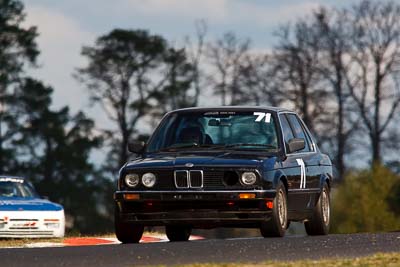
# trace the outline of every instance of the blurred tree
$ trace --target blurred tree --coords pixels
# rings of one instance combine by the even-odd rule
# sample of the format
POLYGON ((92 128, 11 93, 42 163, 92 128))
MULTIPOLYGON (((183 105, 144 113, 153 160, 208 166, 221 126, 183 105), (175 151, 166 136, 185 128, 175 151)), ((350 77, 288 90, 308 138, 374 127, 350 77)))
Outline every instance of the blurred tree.
POLYGON ((399 83, 400 73, 400 4, 391 1, 383 2, 385 3, 365 0, 356 5, 349 11, 352 15, 347 25, 351 30, 351 50, 352 74, 348 79, 349 89, 358 109, 363 124, 368 134, 371 145, 371 158, 373 162, 382 162, 382 146, 385 141, 387 129, 398 113, 400 104, 400 87, 399 83))
POLYGON ((106 35, 99 37, 93 47, 85 46, 82 50, 82 55, 88 59, 88 66, 78 69, 77 78, 88 88, 93 102, 101 105, 110 119, 118 125, 118 135, 112 134, 112 145, 116 146, 111 153, 117 153, 117 155, 109 155, 118 162, 111 162, 111 168, 114 172, 128 160, 127 144, 136 130, 136 124, 152 107, 151 100, 154 93, 160 90, 167 79, 166 75, 157 76, 167 46, 166 42, 161 36, 151 35, 146 31, 140 30, 129 30, 115 29, 106 35))
POLYGON ((192 88, 193 72, 193 66, 187 62, 187 57, 184 49, 171 48, 161 36, 151 35, 145 30, 129 30, 115 29, 106 35, 99 37, 93 47, 86 46, 82 50, 82 54, 90 61, 86 67, 78 69, 76 76, 88 88, 93 102, 101 105, 109 117, 118 126, 118 135, 113 132, 109 132, 111 148, 108 161, 111 165, 109 169, 114 172, 120 168, 128 159, 127 145, 129 140, 137 133, 137 122, 147 115, 151 114, 159 117, 161 113, 176 108, 191 106, 197 103, 197 90, 194 94, 187 91, 192 88))
POLYGON ((332 155, 340 177, 343 177, 346 168, 344 158, 352 152, 355 144, 348 141, 356 131, 358 134, 357 141, 363 140, 363 135, 366 131, 370 141, 372 161, 382 161, 381 150, 399 148, 394 140, 398 140, 398 130, 393 125, 400 107, 400 67, 400 5, 390 1, 382 3, 365 0, 350 8, 345 8, 340 10, 321 8, 313 12, 312 16, 307 16, 283 27, 276 33, 280 41, 269 58, 269 73, 271 88, 278 99, 288 99, 280 104, 293 104, 294 108, 301 114, 305 122, 317 136, 321 147, 332 155), (364 131, 358 131, 362 126, 364 131))
POLYGON ((214 94, 220 96, 222 105, 238 105, 242 103, 242 98, 245 94, 239 84, 241 72, 240 73, 241 66, 249 50, 250 44, 250 40, 247 39, 243 40, 239 39, 232 31, 224 34, 222 38, 218 39, 215 43, 209 43, 208 45, 207 52, 208 60, 212 69, 209 78, 210 85, 212 88, 214 94))
POLYGON ((283 26, 276 32, 279 42, 275 48, 270 62, 273 66, 273 77, 280 88, 283 95, 286 100, 284 103, 291 105, 299 112, 302 118, 311 131, 318 136, 318 140, 323 139, 317 127, 323 125, 328 121, 326 115, 331 112, 328 99, 328 93, 324 85, 324 81, 321 76, 318 70, 318 65, 321 59, 321 42, 318 30, 309 19, 300 19, 293 25, 289 25, 283 26))
POLYGON ((347 83, 347 77, 352 76, 350 68, 351 62, 348 58, 351 48, 351 28, 348 24, 350 14, 347 11, 331 9, 321 8, 314 12, 312 17, 310 18, 320 38, 320 61, 317 65, 317 69, 323 79, 327 81, 326 85, 326 89, 333 97, 332 101, 334 105, 329 125, 324 133, 324 138, 330 146, 329 150, 332 151, 334 163, 338 171, 338 176, 343 179, 346 168, 344 159, 346 154, 350 154, 350 146, 349 139, 354 132, 359 129, 358 124, 359 117, 354 108, 354 101, 351 99, 349 86, 353 86, 347 83))
POLYGON ((190 91, 193 83, 195 67, 189 63, 186 57, 186 53, 184 49, 179 49, 169 48, 164 52, 163 63, 165 66, 165 72, 168 74, 167 79, 160 91, 154 92, 153 97, 157 100, 157 104, 154 108, 152 113, 160 117, 169 111, 180 108, 195 106, 198 100, 197 97, 197 88, 192 95, 190 91))
POLYGON ((94 122, 86 117, 81 111, 72 117, 67 107, 55 111, 50 108, 52 89, 33 79, 25 79, 17 90, 15 96, 19 104, 18 109, 20 113, 19 120, 19 135, 15 142, 20 164, 19 173, 32 179, 40 193, 63 205, 67 215, 73 218, 75 231, 86 233, 92 233, 111 228, 112 219, 110 216, 112 209, 110 205, 113 186, 112 182, 104 177, 89 161, 90 153, 101 145, 101 138, 94 132, 94 122))
POLYGON ((25 18, 24 9, 22 2, 17 0, 2 0, 0 3, 0 173, 8 172, 12 173, 16 169, 17 161, 12 144, 14 136, 18 134, 16 130, 16 113, 14 109, 16 102, 14 95, 14 86, 23 74, 24 68, 26 64, 34 65, 39 52, 35 40, 37 36, 36 28, 32 27, 26 28, 22 26, 25 18))
POLYGON ((193 41, 188 37, 186 37, 186 48, 188 60, 192 66, 193 82, 194 90, 195 92, 193 102, 193 106, 198 106, 201 95, 201 91, 205 90, 204 85, 204 70, 202 70, 202 63, 203 63, 205 47, 206 43, 205 39, 207 32, 207 25, 204 20, 200 20, 195 22, 196 35, 195 41, 193 41))
POLYGON ((274 78, 273 64, 270 63, 271 55, 260 53, 249 53, 243 61, 240 67, 239 83, 242 91, 241 104, 269 105, 278 106, 284 101, 284 95, 280 86, 280 81, 274 78))

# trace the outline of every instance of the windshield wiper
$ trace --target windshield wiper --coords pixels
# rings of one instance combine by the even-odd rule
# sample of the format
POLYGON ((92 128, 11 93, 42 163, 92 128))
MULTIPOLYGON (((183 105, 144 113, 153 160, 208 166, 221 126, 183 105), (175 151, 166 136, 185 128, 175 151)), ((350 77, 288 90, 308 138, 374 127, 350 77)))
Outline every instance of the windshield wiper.
POLYGON ((272 149, 276 149, 276 147, 272 145, 268 144, 249 143, 237 143, 233 144, 229 144, 224 146, 226 148, 234 148, 246 146, 253 147, 263 147, 272 149))
POLYGON ((225 145, 217 144, 199 144, 194 142, 192 143, 182 143, 174 144, 170 146, 161 149, 158 151, 174 151, 178 149, 191 148, 200 148, 217 149, 221 149, 225 148, 225 145))
POLYGON ((216 149, 223 148, 227 147, 225 145, 217 144, 203 144, 199 146, 203 148, 216 149))
POLYGON ((247 143, 239 143, 223 145, 219 144, 199 144, 194 142, 192 143, 182 143, 174 144, 170 146, 161 149, 158 151, 174 151, 187 148, 207 148, 213 150, 213 149, 217 149, 236 148, 246 146, 256 147, 260 147, 272 149, 276 149, 276 147, 272 145, 267 144, 247 143))
POLYGON ((186 148, 199 147, 199 144, 194 142, 192 143, 182 143, 174 144, 170 146, 161 149, 158 151, 173 151, 177 149, 186 148))

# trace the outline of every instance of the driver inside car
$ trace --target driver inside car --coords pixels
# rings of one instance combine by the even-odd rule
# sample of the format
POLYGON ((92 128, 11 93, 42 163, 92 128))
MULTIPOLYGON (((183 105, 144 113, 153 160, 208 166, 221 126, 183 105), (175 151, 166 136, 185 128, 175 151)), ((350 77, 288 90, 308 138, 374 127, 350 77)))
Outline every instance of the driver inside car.
POLYGON ((179 143, 195 143, 199 145, 203 144, 204 136, 203 132, 201 131, 199 127, 188 127, 182 129, 179 136, 179 143))

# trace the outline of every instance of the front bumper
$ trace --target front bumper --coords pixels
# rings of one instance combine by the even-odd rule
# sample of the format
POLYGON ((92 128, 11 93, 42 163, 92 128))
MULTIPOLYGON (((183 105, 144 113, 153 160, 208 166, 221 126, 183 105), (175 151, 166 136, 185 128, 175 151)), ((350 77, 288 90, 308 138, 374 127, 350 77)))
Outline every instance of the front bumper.
POLYGON ((275 196, 275 190, 253 190, 249 191, 118 191, 113 195, 116 202, 116 215, 121 221, 152 226, 159 226, 171 224, 184 224, 199 228, 210 228, 218 226, 233 227, 240 226, 247 227, 245 226, 253 227, 263 221, 268 220, 271 213, 271 209, 267 207, 266 202, 272 202, 275 196), (252 196, 249 198, 240 198, 244 196, 252 196))
POLYGON ((64 236, 65 228, 65 222, 64 209, 59 211, 0 211, 0 238, 38 238, 45 237, 49 238, 53 237, 58 238, 64 236))

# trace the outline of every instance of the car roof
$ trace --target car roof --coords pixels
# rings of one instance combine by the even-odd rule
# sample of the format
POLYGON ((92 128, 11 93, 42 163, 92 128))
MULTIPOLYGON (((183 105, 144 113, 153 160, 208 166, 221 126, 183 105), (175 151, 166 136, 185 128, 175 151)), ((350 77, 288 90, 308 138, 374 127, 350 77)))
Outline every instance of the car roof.
POLYGON ((222 110, 237 111, 245 111, 264 110, 268 111, 277 112, 276 113, 285 111, 289 112, 293 112, 292 111, 284 108, 279 107, 267 106, 213 106, 209 107, 193 107, 174 110, 168 113, 183 112, 188 112, 193 111, 202 112, 222 110))

